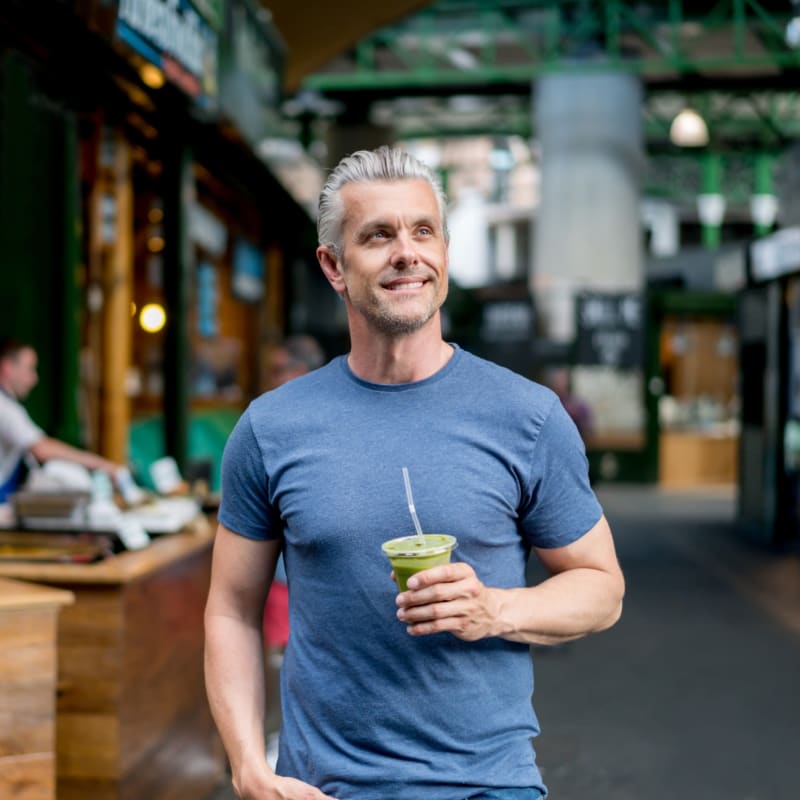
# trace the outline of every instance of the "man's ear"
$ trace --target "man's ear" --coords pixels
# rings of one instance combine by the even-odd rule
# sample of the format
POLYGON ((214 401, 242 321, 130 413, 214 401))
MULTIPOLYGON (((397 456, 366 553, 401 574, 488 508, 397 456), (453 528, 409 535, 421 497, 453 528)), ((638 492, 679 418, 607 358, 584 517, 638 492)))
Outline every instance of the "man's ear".
POLYGON ((342 267, 332 248, 328 246, 321 246, 317 248, 316 253, 319 263, 324 274, 333 288, 338 293, 342 293, 345 287, 342 274, 342 267))

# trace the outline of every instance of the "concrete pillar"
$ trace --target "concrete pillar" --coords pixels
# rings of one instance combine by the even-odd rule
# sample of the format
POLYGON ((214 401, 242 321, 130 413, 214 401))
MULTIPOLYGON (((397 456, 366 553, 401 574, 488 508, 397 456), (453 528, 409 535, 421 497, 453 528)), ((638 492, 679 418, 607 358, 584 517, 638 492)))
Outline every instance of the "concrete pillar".
POLYGON ((637 77, 623 73, 597 73, 585 74, 552 74, 538 79, 534 94, 536 127, 541 147, 541 199, 536 221, 530 284, 536 306, 538 334, 552 340, 566 342, 574 337, 574 296, 576 291, 589 288, 612 291, 638 290, 643 286, 643 240, 639 219, 639 175, 642 162, 641 85, 637 77))

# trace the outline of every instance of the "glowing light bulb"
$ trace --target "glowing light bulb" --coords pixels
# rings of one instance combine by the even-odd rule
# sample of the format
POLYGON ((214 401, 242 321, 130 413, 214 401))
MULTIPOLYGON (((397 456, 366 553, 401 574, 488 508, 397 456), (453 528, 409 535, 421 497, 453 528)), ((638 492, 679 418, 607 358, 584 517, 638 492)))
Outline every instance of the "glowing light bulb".
POLYGON ((701 147, 707 145, 709 141, 709 134, 707 126, 701 115, 692 108, 687 107, 677 114, 670 127, 670 139, 675 145, 683 147, 701 147))
POLYGON ((142 309, 139 316, 139 323, 142 329, 149 333, 156 333, 164 328, 166 321, 166 313, 162 305, 158 303, 148 303, 142 309))
POLYGON ((149 87, 155 89, 159 89, 165 84, 165 78, 163 72, 156 66, 149 63, 145 63, 140 68, 139 73, 141 80, 149 87))

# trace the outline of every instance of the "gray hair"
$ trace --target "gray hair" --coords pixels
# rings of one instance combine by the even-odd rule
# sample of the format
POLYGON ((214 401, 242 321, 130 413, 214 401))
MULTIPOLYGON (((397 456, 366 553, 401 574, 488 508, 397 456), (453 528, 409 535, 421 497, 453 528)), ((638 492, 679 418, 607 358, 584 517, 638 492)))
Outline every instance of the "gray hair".
POLYGON ((449 241, 446 212, 447 202, 440 180, 432 169, 408 152, 396 147, 382 146, 374 150, 361 150, 343 158, 331 173, 320 194, 317 219, 318 245, 330 247, 340 260, 343 254, 342 230, 344 210, 341 198, 341 189, 347 183, 420 179, 427 181, 433 190, 440 214, 445 242, 449 241))

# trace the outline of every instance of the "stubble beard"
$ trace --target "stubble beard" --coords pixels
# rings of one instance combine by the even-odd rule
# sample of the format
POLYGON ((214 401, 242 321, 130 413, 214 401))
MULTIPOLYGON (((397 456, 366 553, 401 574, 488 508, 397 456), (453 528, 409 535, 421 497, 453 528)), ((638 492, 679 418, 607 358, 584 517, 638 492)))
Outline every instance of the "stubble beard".
MULTIPOLYGON (((349 302, 358 313, 365 318, 370 328, 381 334, 392 337, 410 334, 419 330, 429 322, 441 308, 447 296, 448 287, 446 282, 442 292, 437 285, 437 292, 420 312, 413 314, 401 314, 398 308, 402 303, 402 299, 390 303, 382 293, 383 289, 370 287, 362 299, 354 301, 353 297, 349 296, 349 302)), ((342 268, 346 271, 348 266, 342 257, 342 268)))
POLYGON ((409 309, 408 313, 403 313, 402 308, 403 300, 399 299, 392 303, 386 302, 386 298, 378 295, 379 290, 371 291, 366 301, 358 304, 357 309, 365 318, 370 326, 379 333, 392 337, 410 334, 419 330, 432 320, 440 309, 446 299, 447 291, 445 286, 444 292, 435 294, 421 309, 414 302, 414 309, 409 309))

